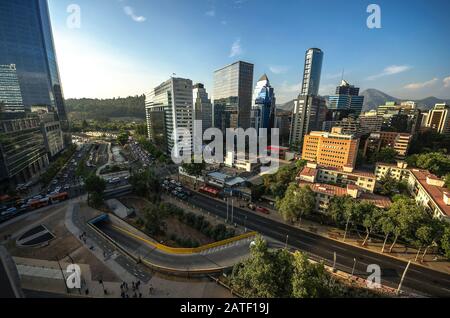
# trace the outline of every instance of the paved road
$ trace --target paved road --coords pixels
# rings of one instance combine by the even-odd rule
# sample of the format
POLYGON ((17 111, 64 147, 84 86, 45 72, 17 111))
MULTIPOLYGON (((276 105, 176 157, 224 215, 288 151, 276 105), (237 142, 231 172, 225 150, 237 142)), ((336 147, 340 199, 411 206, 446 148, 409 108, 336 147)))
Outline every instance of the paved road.
MULTIPOLYGON (((79 228, 81 231, 86 232, 89 239, 95 241, 97 246, 101 247, 104 252, 109 258, 115 254, 115 247, 109 242, 99 235, 88 226, 86 224, 86 219, 80 213, 80 208, 79 204, 75 204, 74 207, 72 220, 75 226, 79 228)), ((136 264, 127 257, 120 254, 114 260, 129 273, 145 283, 151 280, 151 276, 146 269, 141 266, 136 264)))
POLYGON ((250 239, 244 240, 225 246, 205 251, 199 254, 178 255, 172 254, 168 254, 157 249, 112 227, 109 221, 102 221, 95 224, 98 229, 107 235, 118 244, 134 255, 139 256, 144 259, 155 265, 168 268, 179 271, 187 272, 225 268, 231 267, 238 262, 249 255, 249 249, 250 239))
MULTIPOLYGON (((355 247, 316 235, 258 215, 236 208, 234 208, 234 222, 242 226, 246 226, 250 229, 281 242, 285 242, 288 234, 288 241, 290 246, 305 252, 315 260, 324 260, 328 265, 332 265, 335 251, 337 254, 336 267, 340 270, 351 273, 355 257, 357 261, 355 274, 361 277, 367 278, 366 270, 369 264, 378 264, 382 271, 382 284, 397 287, 407 263, 403 261, 355 247)), ((450 297, 450 275, 434 271, 415 265, 411 265, 403 284, 404 289, 414 290, 422 294, 439 297, 450 297)), ((195 194, 188 200, 191 204, 226 219, 227 208, 225 203, 200 194, 195 194)))

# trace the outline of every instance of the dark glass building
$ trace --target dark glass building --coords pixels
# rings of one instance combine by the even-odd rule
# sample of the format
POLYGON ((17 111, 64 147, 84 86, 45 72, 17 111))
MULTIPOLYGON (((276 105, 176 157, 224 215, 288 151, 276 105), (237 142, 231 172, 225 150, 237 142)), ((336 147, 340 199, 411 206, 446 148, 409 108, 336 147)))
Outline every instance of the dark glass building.
POLYGON ((67 132, 69 128, 55 51, 48 8, 47 0, 0 0, 0 65, 15 65, 25 108, 29 111, 33 105, 48 105, 56 108, 63 130, 67 132))
POLYGON ((227 128, 239 128, 248 129, 250 126, 250 118, 252 103, 253 75, 254 65, 246 62, 239 61, 222 68, 214 72, 214 127, 221 129, 224 133, 227 128))
POLYGON ((320 49, 316 48, 312 48, 306 51, 305 58, 305 62, 303 79, 301 93, 302 96, 311 95, 318 96, 321 78, 322 67, 324 54, 320 49))

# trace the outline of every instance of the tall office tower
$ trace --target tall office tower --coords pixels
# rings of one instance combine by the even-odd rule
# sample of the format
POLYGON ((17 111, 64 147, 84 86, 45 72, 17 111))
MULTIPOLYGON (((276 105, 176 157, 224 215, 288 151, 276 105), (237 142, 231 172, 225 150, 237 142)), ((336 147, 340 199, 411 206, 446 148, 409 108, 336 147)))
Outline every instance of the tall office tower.
POLYGON ((34 105, 48 105, 56 108, 63 129, 66 133, 66 143, 70 143, 69 126, 63 95, 54 46, 51 25, 49 15, 47 0, 16 0, 14 1, 1 1, 0 8, 0 65, 8 65, 15 64, 25 109, 29 109, 34 105))
POLYGON ((29 115, 26 117, 0 121, 0 183, 1 187, 26 182, 37 177, 44 172, 49 163, 47 152, 45 145, 44 136, 41 130, 41 122, 38 116, 34 115, 29 115), (9 182, 2 182, 7 179, 9 182))
POLYGON ((176 78, 172 78, 153 89, 147 96, 146 101, 146 110, 149 139, 164 151, 169 154, 174 150, 178 154, 184 151, 190 151, 192 148, 193 120, 193 85, 191 79, 176 78), (181 129, 189 131, 190 136, 185 136, 183 140, 187 145, 181 149, 177 148, 174 137, 177 136, 179 143, 181 140, 182 133, 181 129))
POLYGON ((0 113, 14 113, 19 112, 23 113, 25 110, 23 103, 22 96, 16 71, 16 68, 14 64, 9 65, 0 65, 0 113))
POLYGON ((320 84, 323 59, 324 54, 320 49, 316 48, 310 48, 306 53, 304 71, 302 87, 300 95, 313 95, 317 96, 319 93, 319 88, 320 84))
POLYGON ((275 127, 279 129, 280 145, 283 146, 289 146, 290 131, 292 118, 292 112, 289 111, 277 110, 276 115, 276 125, 275 127))
POLYGON ((265 128, 269 130, 268 131, 270 134, 270 129, 275 127, 276 109, 276 100, 274 92, 274 88, 270 86, 269 79, 265 73, 259 80, 254 91, 253 96, 253 104, 251 114, 251 127, 252 127, 258 130, 261 128, 265 128))
POLYGON ((332 133, 322 132, 312 132, 305 137, 302 154, 302 159, 309 161, 315 162, 320 165, 342 169, 345 167, 355 168, 359 144, 359 139, 354 137, 353 135, 348 135, 342 134, 342 128, 333 128, 332 133))
POLYGON ((208 129, 212 127, 212 104, 205 89, 203 84, 198 83, 193 86, 193 98, 194 116, 194 120, 202 120, 202 125, 203 133, 208 129))
POLYGON ((321 130, 323 122, 325 121, 327 113, 326 100, 320 97, 311 95, 309 96, 299 96, 294 103, 294 109, 291 122, 290 141, 290 145, 298 148, 299 152, 302 148, 303 140, 308 133, 314 130, 321 130))
POLYGON ((434 108, 430 110, 427 118, 426 127, 437 133, 442 134, 450 134, 450 106, 444 103, 442 104, 436 104, 434 108))
POLYGON ((341 85, 337 87, 335 95, 329 96, 329 104, 328 106, 331 112, 333 112, 333 120, 341 120, 343 116, 339 115, 339 113, 352 114, 356 116, 360 116, 363 106, 364 100, 364 96, 359 96, 359 91, 360 89, 350 84, 346 81, 342 80, 341 85))
POLYGON ((214 76, 214 127, 218 128, 225 132, 227 128, 241 128, 246 129, 250 127, 250 117, 252 102, 253 76, 254 65, 246 62, 239 61, 215 71, 214 76))

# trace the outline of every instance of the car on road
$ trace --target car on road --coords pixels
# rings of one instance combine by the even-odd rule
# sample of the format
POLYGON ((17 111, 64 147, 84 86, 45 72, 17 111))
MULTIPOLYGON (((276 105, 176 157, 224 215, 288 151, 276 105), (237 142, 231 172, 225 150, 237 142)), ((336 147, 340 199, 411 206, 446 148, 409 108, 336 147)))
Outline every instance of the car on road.
POLYGON ((258 207, 257 206, 256 211, 264 214, 268 214, 266 215, 270 214, 270 211, 266 208, 262 207, 258 207))

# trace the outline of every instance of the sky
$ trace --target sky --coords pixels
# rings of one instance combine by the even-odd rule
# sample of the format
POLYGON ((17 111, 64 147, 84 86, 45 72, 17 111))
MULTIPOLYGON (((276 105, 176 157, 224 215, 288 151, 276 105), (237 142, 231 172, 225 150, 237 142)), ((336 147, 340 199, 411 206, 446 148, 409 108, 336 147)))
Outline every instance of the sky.
POLYGON ((312 46, 325 51, 320 94, 332 94, 341 80, 343 72, 346 80, 362 89, 376 88, 396 97, 406 99, 419 99, 431 96, 450 99, 450 47, 448 18, 450 0, 344 0, 135 0, 49 0, 50 11, 60 72, 66 98, 109 98, 144 94, 173 75, 204 83, 208 92, 213 93, 213 71, 238 60, 255 63, 255 81, 266 72, 275 90, 278 103, 288 102, 299 94, 303 72, 305 51, 312 46), (376 3, 381 11, 381 28, 368 28, 367 21, 372 12, 368 13, 367 8, 370 3, 376 3))

